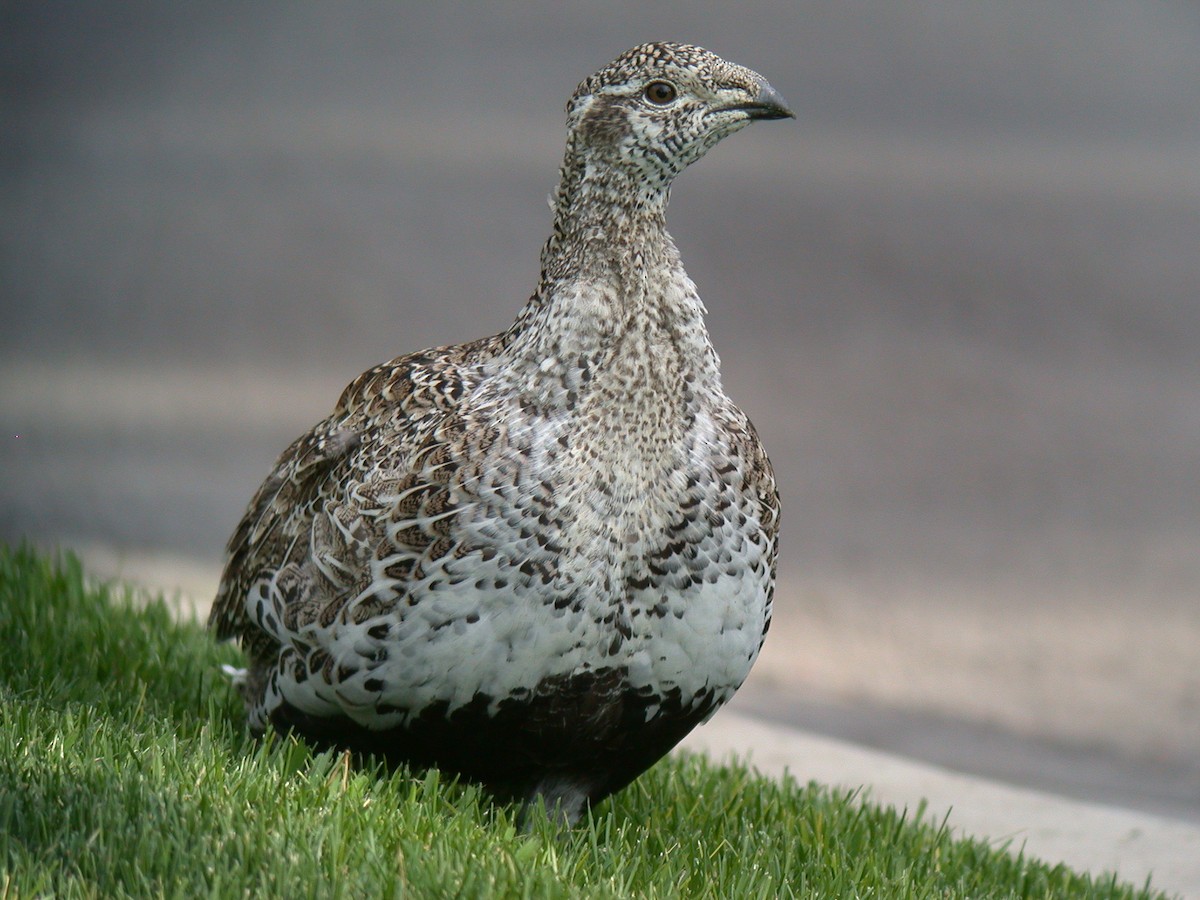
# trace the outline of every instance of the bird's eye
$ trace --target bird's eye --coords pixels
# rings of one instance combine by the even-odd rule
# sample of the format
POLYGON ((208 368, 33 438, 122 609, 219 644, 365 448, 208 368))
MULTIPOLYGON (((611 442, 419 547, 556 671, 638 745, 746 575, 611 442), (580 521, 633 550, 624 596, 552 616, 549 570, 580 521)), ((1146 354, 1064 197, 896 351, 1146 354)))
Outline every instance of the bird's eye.
POLYGON ((671 84, 664 81, 656 81, 648 84, 644 90, 644 97, 651 103, 662 106, 669 104, 677 98, 677 89, 671 84))

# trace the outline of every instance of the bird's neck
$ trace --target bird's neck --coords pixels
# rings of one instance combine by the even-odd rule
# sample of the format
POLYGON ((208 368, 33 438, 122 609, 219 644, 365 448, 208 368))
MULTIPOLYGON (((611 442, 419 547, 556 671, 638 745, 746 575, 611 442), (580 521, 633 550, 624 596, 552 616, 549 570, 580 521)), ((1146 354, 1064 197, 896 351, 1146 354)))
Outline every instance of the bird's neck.
POLYGON ((554 197, 555 219, 550 237, 543 249, 539 291, 553 292, 560 286, 587 282, 608 284, 630 303, 637 303, 647 291, 646 280, 679 266, 679 255, 666 229, 665 219, 670 185, 650 183, 636 168, 607 161, 600 155, 574 154, 569 146, 554 197))
POLYGON ((515 372, 536 370, 552 373, 560 366, 574 366, 582 359, 596 365, 613 365, 623 357, 665 350, 716 383, 716 360, 703 322, 704 308, 681 263, 679 253, 664 225, 670 185, 653 186, 631 169, 604 165, 586 157, 573 159, 569 152, 555 196, 555 224, 542 252, 542 269, 537 290, 505 337, 505 362, 515 372))

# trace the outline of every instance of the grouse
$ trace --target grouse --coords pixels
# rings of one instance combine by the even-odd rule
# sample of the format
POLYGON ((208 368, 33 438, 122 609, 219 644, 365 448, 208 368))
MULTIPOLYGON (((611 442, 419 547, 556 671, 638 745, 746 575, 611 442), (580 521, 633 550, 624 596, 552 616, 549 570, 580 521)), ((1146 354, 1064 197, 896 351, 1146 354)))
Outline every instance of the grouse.
POLYGON ((284 451, 233 532, 209 624, 218 639, 238 639, 249 665, 236 673, 252 731, 290 730, 317 744, 376 754, 393 764, 440 768, 573 825, 588 807, 627 785, 732 696, 750 672, 770 624, 780 503, 771 466, 750 420, 723 393, 718 360, 703 323, 705 310, 664 223, 672 179, 722 139, 756 120, 794 117, 779 94, 758 74, 690 44, 660 42, 636 46, 581 83, 567 105, 568 136, 537 288, 510 328, 490 338, 403 355, 367 371, 346 387, 332 413, 284 451))

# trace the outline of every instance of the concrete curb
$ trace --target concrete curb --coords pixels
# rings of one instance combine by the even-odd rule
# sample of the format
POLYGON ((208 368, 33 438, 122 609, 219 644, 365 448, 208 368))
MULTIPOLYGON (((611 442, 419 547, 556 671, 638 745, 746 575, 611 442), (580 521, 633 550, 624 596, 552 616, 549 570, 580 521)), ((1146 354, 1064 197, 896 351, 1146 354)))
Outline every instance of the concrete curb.
POLYGON ((1200 898, 1200 827, 1117 808, 1083 803, 1032 790, 1010 787, 768 723, 726 710, 687 737, 680 747, 723 760, 735 755, 766 775, 778 776, 786 771, 803 783, 812 780, 833 786, 861 788, 872 802, 914 810, 922 799, 928 802, 927 815, 939 821, 948 814, 948 824, 956 834, 982 838, 1052 863, 1060 862, 1093 875, 1116 872, 1121 879, 1141 886, 1151 876, 1153 887, 1188 898, 1200 898))

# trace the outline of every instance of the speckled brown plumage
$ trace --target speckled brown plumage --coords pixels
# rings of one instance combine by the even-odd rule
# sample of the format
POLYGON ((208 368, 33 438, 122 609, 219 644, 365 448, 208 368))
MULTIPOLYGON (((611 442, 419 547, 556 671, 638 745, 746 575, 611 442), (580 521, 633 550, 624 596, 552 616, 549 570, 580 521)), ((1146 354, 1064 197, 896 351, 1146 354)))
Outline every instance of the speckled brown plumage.
POLYGON ((285 450, 232 536, 210 624, 220 639, 238 638, 249 660, 241 679, 252 728, 289 727, 316 741, 379 752, 393 761, 443 767, 505 794, 553 806, 566 822, 634 778, 732 695, 750 670, 769 625, 780 507, 770 463, 749 420, 724 394, 701 303, 664 225, 669 188, 675 176, 722 138, 754 120, 790 116, 779 95, 759 75, 690 45, 659 43, 636 47, 579 85, 568 106, 568 139, 538 288, 511 328, 493 338, 401 356, 366 372, 346 388, 331 415, 285 450))

